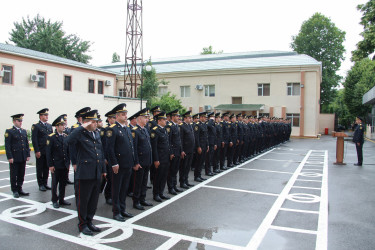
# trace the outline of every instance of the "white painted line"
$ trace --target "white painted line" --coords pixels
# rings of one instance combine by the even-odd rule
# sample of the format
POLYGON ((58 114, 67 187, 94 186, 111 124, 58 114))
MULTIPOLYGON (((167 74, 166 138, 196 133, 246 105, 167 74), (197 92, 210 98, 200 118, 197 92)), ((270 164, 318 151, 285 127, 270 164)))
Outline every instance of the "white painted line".
MULTIPOLYGON (((37 175, 34 173, 30 173, 32 174, 25 174, 25 176, 26 176, 35 175, 33 176, 37 175)), ((5 180, 10 180, 10 177, 5 178, 1 179, 0 180, 0 181, 5 180)))
POLYGON ((301 229, 286 227, 274 226, 270 226, 270 229, 274 229, 277 230, 293 232, 300 233, 308 234, 312 234, 316 235, 317 233, 317 231, 316 231, 301 229))
MULTIPOLYGON (((72 219, 77 218, 77 215, 70 215, 66 217, 64 217, 62 218, 45 224, 44 224, 39 227, 46 229, 64 222, 72 219)), ((57 209, 56 211, 58 211, 57 209)))
POLYGON ((297 188, 306 189, 321 190, 321 188, 308 187, 298 186, 294 186, 291 188, 297 188))
POLYGON ((269 193, 253 191, 239 189, 229 188, 214 186, 213 186, 206 185, 202 187, 207 188, 208 188, 224 190, 239 192, 241 192, 253 194, 257 194, 271 196, 277 196, 275 197, 279 196, 279 194, 269 193))
POLYGON ((292 212, 304 213, 319 214, 319 213, 318 211, 306 210, 288 209, 290 208, 280 208, 280 210, 292 212))
POLYGON ((319 213, 318 230, 316 245, 316 250, 327 249, 328 239, 328 185, 328 151, 325 151, 324 165, 323 172, 322 182, 321 193, 321 197, 319 213))
POLYGON ((276 200, 266 216, 263 220, 261 224, 258 228, 256 232, 254 233, 252 238, 247 245, 246 249, 257 249, 259 246, 275 218, 282 205, 286 199, 291 189, 299 175, 305 163, 312 152, 312 150, 310 150, 299 165, 293 175, 289 180, 279 196, 276 200))
POLYGON ((298 179, 295 181, 300 181, 313 182, 321 182, 323 181, 316 180, 312 180, 302 179, 298 179))
POLYGON ((2 198, 4 199, 0 199, 0 202, 7 201, 7 200, 11 200, 11 198, 2 198))
POLYGON ((244 170, 257 171, 266 172, 273 173, 288 174, 292 175, 294 173, 289 172, 275 171, 270 170, 258 169, 250 168, 246 168, 240 167, 242 168, 238 168, 238 170, 244 170))
POLYGON ((154 250, 163 250, 172 248, 172 247, 178 243, 181 239, 182 238, 176 237, 175 238, 171 238, 154 250))
MULTIPOLYGON (((257 160, 268 161, 274 161, 281 162, 285 161, 290 162, 290 160, 285 160, 271 159, 259 159, 257 160)), ((300 163, 300 161, 299 161, 293 161, 291 162, 300 163)))

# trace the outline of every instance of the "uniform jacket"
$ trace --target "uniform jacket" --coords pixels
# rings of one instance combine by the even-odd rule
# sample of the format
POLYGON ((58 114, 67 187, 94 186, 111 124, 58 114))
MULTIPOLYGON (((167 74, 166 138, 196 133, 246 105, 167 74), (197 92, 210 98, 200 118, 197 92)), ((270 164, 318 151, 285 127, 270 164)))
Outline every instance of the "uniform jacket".
POLYGON ((46 144, 49 133, 50 134, 53 132, 52 125, 48 123, 47 122, 45 126, 40 120, 38 123, 32 125, 32 141, 34 149, 34 152, 41 152, 41 154, 46 154, 46 144))
POLYGON ((353 136, 353 142, 358 143, 362 143, 360 144, 364 143, 364 128, 362 123, 358 124, 358 126, 356 126, 353 136))
POLYGON ((192 125, 193 124, 188 124, 184 122, 180 124, 180 133, 182 149, 186 154, 195 152, 194 151, 195 145, 195 140, 194 131, 192 125))
POLYGON ((133 139, 131 133, 130 128, 126 126, 124 127, 119 123, 117 122, 108 127, 106 132, 107 142, 106 140, 107 146, 107 154, 109 166, 119 165, 120 168, 131 168, 135 166, 135 156, 134 152, 133 139))
POLYGON ((158 125, 152 128, 150 137, 151 137, 152 152, 153 162, 158 161, 162 164, 168 164, 170 160, 171 151, 170 150, 169 141, 169 137, 167 132, 165 128, 163 128, 158 125))
POLYGON ((213 119, 209 119, 207 123, 205 124, 207 124, 208 134, 208 141, 210 146, 217 145, 216 140, 216 132, 215 121, 213 119))
POLYGON ((233 142, 233 144, 236 144, 238 139, 237 125, 238 124, 229 122, 229 127, 231 142, 233 142))
POLYGON ((207 148, 208 144, 208 129, 206 124, 199 121, 194 126, 195 140, 196 144, 196 148, 201 147, 203 151, 204 150, 207 148))
POLYGON ((150 136, 148 131, 146 127, 142 128, 138 125, 132 129, 131 133, 132 133, 134 149, 135 160, 135 164, 139 164, 142 166, 151 166, 152 164, 152 150, 150 136))
POLYGON ((175 122, 170 122, 166 127, 167 132, 168 132, 170 144, 171 152, 173 154, 176 156, 178 156, 181 154, 182 150, 181 142, 180 129, 179 125, 174 123, 175 122))
POLYGON ((28 156, 29 158, 30 156, 30 152, 29 145, 27 137, 27 133, 26 130, 21 128, 20 130, 13 126, 12 128, 6 130, 5 133, 5 147, 7 159, 13 159, 15 163, 16 162, 26 162, 28 156))
POLYGON ((230 123, 226 121, 223 121, 222 123, 223 127, 222 125, 223 131, 223 140, 226 144, 230 144, 229 143, 233 141, 231 141, 230 130, 230 123))
MULTIPOLYGON (((74 144, 69 144, 69 150, 70 158, 72 165, 76 165, 77 159, 77 152, 76 148, 74 144)), ((78 122, 72 126, 70 130, 70 134, 71 133, 77 128, 81 126, 81 123, 78 122)))
POLYGON ((81 180, 92 180, 97 179, 98 181, 101 177, 102 173, 106 173, 103 150, 101 141, 99 133, 94 131, 95 135, 95 139, 90 132, 81 126, 73 130, 67 138, 68 145, 75 145, 76 150, 77 162, 77 169, 75 173, 75 178, 81 180))
POLYGON ((215 144, 219 147, 220 145, 220 148, 223 141, 223 123, 221 122, 217 123, 215 123, 216 133, 216 142, 215 144))
POLYGON ((67 139, 67 135, 63 133, 61 137, 57 132, 50 134, 47 140, 46 154, 47 162, 48 167, 54 167, 57 169, 67 169, 69 168, 70 160, 69 156, 67 139))

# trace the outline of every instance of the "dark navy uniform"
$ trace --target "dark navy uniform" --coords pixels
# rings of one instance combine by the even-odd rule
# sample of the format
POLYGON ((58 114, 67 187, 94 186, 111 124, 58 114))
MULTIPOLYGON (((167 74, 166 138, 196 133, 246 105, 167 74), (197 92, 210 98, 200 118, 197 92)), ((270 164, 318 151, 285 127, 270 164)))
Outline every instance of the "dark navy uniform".
MULTIPOLYGON (((214 164, 214 160, 215 146, 217 146, 216 129, 215 122, 213 119, 209 119, 206 123, 207 128, 208 130, 207 132, 208 136, 209 150, 205 158, 205 174, 209 176, 213 176, 212 168, 211 168, 214 164)), ((207 115, 210 117, 214 116, 214 113, 212 112, 207 115)))
MULTIPOLYGON (((5 131, 5 147, 7 159, 13 159, 13 163, 9 163, 10 171, 10 179, 11 189, 13 193, 17 196, 21 194, 29 195, 23 192, 22 187, 24 180, 26 161, 30 156, 30 152, 29 145, 27 137, 27 133, 25 129, 19 128, 13 126, 13 127, 5 131)), ((24 114, 20 114, 13 117, 12 115, 13 119, 22 119, 23 115, 24 114)))
MULTIPOLYGON (((194 125, 196 148, 196 149, 201 148, 202 151, 200 155, 197 150, 196 154, 197 153, 196 165, 195 166, 194 173, 195 181, 200 181, 205 180, 205 179, 201 177, 201 173, 202 167, 204 163, 208 147, 208 129, 206 124, 200 121, 194 125)), ((203 116, 205 116, 207 112, 203 112, 198 115, 203 116)))
MULTIPOLYGON (((192 125, 185 122, 184 122, 180 124, 180 134, 181 140, 182 150, 185 154, 184 159, 182 159, 182 161, 179 173, 179 177, 180 187, 184 188, 188 188, 190 184, 188 180, 188 176, 190 168, 191 168, 195 146, 195 142, 194 131, 192 125)), ((186 116, 190 115, 191 111, 186 112, 188 113, 183 114, 183 117, 186 116)))
POLYGON ((364 141, 364 127, 362 123, 362 121, 363 119, 359 117, 356 117, 361 120, 361 123, 356 126, 353 136, 353 142, 354 142, 356 146, 357 156, 358 161, 356 165, 361 166, 362 166, 363 160, 363 150, 362 152, 364 141))
MULTIPOLYGON (((106 173, 104 154, 99 133, 95 131, 90 132, 90 131, 81 126, 72 131, 71 133, 67 138, 68 145, 75 145, 77 158, 76 157, 77 168, 75 174, 78 218, 79 222, 78 226, 80 231, 84 233, 87 232, 93 234, 88 228, 92 230, 93 226, 92 221, 96 211, 100 188, 100 181, 103 174, 106 173)), ((97 119, 97 110, 93 110, 83 114, 83 119, 97 119)))
MULTIPOLYGON (((49 174, 49 169, 47 165, 46 154, 46 144, 48 135, 52 133, 53 131, 51 124, 47 123, 43 123, 40 121, 31 127, 32 132, 32 141, 35 153, 40 152, 41 154, 39 158, 36 158, 36 169, 37 181, 41 191, 45 191, 46 188, 49 189, 47 182, 49 174)), ((41 109, 37 114, 43 114, 41 109)), ((48 109, 46 112, 48 113, 48 109)))
MULTIPOLYGON (((216 141, 217 149, 215 150, 214 157, 213 169, 215 173, 219 173, 223 171, 220 170, 220 158, 223 151, 224 142, 223 137, 223 123, 221 122, 215 122, 216 134, 216 141)), ((221 113, 217 113, 216 112, 215 117, 219 117, 221 113)))

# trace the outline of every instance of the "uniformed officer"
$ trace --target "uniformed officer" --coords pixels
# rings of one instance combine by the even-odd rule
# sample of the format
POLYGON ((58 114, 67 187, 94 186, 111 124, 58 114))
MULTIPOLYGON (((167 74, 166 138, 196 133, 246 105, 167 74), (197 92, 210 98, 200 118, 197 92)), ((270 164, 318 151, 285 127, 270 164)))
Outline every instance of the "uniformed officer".
MULTIPOLYGON (((133 168, 129 182, 129 186, 127 194, 130 198, 131 197, 133 196, 134 188, 134 170, 133 168)), ((135 114, 134 114, 128 118, 129 121, 128 126, 130 129, 131 130, 135 127, 137 126, 137 120, 135 114)))
POLYGON ((207 153, 209 149, 208 142, 208 129, 206 124, 207 116, 207 112, 203 112, 199 113, 199 122, 197 122, 194 126, 195 136, 196 148, 197 158, 194 173, 194 181, 199 182, 206 180, 206 179, 201 177, 201 172, 205 159, 206 153, 207 153))
POLYGON ((32 141, 36 158, 36 171, 37 179, 40 191, 44 191, 51 189, 47 184, 49 173, 49 169, 47 165, 46 154, 46 144, 49 133, 50 134, 53 132, 51 124, 47 123, 48 119, 48 115, 49 109, 45 108, 37 112, 39 115, 39 119, 40 119, 38 123, 32 125, 32 141))
POLYGON ((9 163, 10 171, 10 179, 11 189, 13 193, 14 198, 19 198, 19 196, 27 196, 30 194, 23 191, 22 187, 24 180, 26 161, 29 161, 30 157, 30 151, 28 139, 26 130, 21 128, 24 114, 18 114, 11 116, 13 120, 13 127, 6 130, 5 133, 5 145, 6 155, 9 163))
MULTIPOLYGON (((64 124, 64 129, 63 133, 67 135, 69 135, 71 131, 71 129, 72 128, 68 127, 67 118, 67 114, 63 114, 61 115, 63 118, 65 123, 64 124)), ((73 182, 69 179, 69 175, 70 165, 69 163, 68 171, 66 173, 66 184, 74 184, 74 182, 73 182)))
MULTIPOLYGON (((148 122, 147 126, 147 130, 148 128, 150 135, 151 133, 151 129, 152 131, 153 127, 157 126, 157 119, 156 121, 155 116, 161 112, 160 106, 156 106, 152 108, 151 107, 150 111, 152 115, 152 116, 148 122)), ((152 164, 150 168, 150 180, 152 184, 153 182, 155 170, 155 167, 152 162, 152 164)))
POLYGON ((146 201, 147 184, 148 180, 149 170, 152 163, 152 150, 150 138, 150 135, 148 131, 145 126, 147 125, 147 118, 149 115, 148 108, 145 108, 138 112, 134 115, 137 121, 137 125, 131 131, 133 139, 134 150, 135 160, 135 166, 133 167, 134 175, 133 200, 133 207, 139 210, 144 210, 144 206, 152 206, 153 204, 146 201))
POLYGON ((123 103, 116 106, 113 110, 116 114, 116 120, 115 124, 111 125, 106 132, 108 160, 109 164, 112 168, 112 198, 113 206, 112 210, 114 219, 121 222, 125 221, 125 217, 131 218, 134 216, 126 211, 126 196, 128 191, 131 174, 133 167, 135 167, 135 159, 132 135, 127 123, 127 113, 126 104, 123 103))
POLYGON ((154 200, 158 202, 162 202, 162 199, 169 199, 168 195, 164 195, 164 191, 167 179, 169 165, 172 158, 172 155, 170 151, 170 147, 168 133, 165 128, 167 120, 166 113, 163 111, 153 117, 157 122, 157 126, 155 126, 151 129, 151 133, 150 135, 151 139, 152 151, 153 163, 155 167, 155 173, 153 185, 153 196, 154 200))
MULTIPOLYGON (((193 157, 191 166, 191 170, 194 171, 195 171, 196 161, 197 163, 197 157, 196 148, 194 148, 193 157)), ((192 115, 192 120, 191 125, 194 129, 195 127, 195 126, 199 121, 199 113, 192 115)), ((195 135, 195 130, 194 132, 194 137, 195 135)), ((196 143, 195 141, 195 145, 196 147, 196 143)))
POLYGON ((363 162, 363 150, 362 152, 364 141, 364 133, 363 118, 358 116, 357 116, 355 121, 357 125, 354 132, 353 137, 353 142, 355 143, 357 154, 357 158, 358 160, 356 164, 353 165, 358 166, 362 166, 363 162))
POLYGON ((175 109, 167 114, 171 117, 171 121, 169 123, 166 127, 167 131, 169 135, 170 145, 172 157, 169 168, 167 182, 169 193, 175 195, 179 192, 181 192, 184 190, 177 188, 177 174, 179 170, 180 166, 181 155, 182 149, 181 143, 181 139, 179 123, 179 110, 175 109))
POLYGON ((229 148, 233 146, 233 142, 231 141, 230 130, 229 112, 227 112, 222 114, 223 122, 222 120, 223 138, 224 146, 222 149, 222 151, 220 159, 220 168, 221 170, 225 170, 229 169, 229 167, 230 163, 228 155, 229 148), (227 166, 225 166, 225 159, 227 159, 227 166))
POLYGON ((216 113, 215 115, 215 119, 216 137, 216 142, 217 148, 215 151, 213 159, 214 159, 213 166, 213 172, 216 173, 220 173, 223 171, 221 170, 220 169, 220 158, 225 144, 223 138, 223 125, 221 119, 220 113, 216 113))
POLYGON ((233 142, 232 146, 229 145, 228 152, 228 167, 234 167, 235 162, 235 158, 234 158, 236 150, 237 147, 239 143, 238 138, 237 125, 236 120, 236 116, 233 114, 231 114, 229 118, 230 119, 229 128, 231 140, 231 142, 233 142))
POLYGON ((69 168, 70 162, 68 151, 67 136, 65 133, 63 133, 65 126, 65 122, 63 116, 59 116, 52 124, 56 129, 54 133, 50 134, 47 140, 46 154, 47 162, 50 171, 52 176, 52 191, 51 189, 53 207, 58 209, 60 205, 70 205, 72 204, 64 200, 65 196, 66 176, 69 168), (59 195, 57 195, 57 187, 59 184, 59 195), (59 199, 59 203, 57 202, 59 199))
POLYGON ((75 145, 77 158, 77 164, 75 168, 76 194, 77 208, 79 224, 78 225, 79 231, 86 235, 93 235, 93 232, 99 232, 102 230, 94 225, 93 225, 92 221, 96 211, 100 188, 100 181, 102 177, 106 175, 103 149, 99 133, 96 132, 98 116, 97 110, 92 110, 81 115, 83 123, 82 125, 73 130, 67 139, 68 145, 75 145))
POLYGON ((181 155, 181 161, 179 173, 179 177, 180 187, 186 189, 194 185, 189 183, 188 179, 189 171, 191 167, 193 158, 193 154, 195 146, 195 141, 194 132, 193 128, 191 124, 192 117, 191 116, 191 111, 188 111, 182 115, 184 121, 180 125, 180 133, 182 150, 181 155))
POLYGON ((208 133, 208 141, 209 149, 206 155, 205 160, 205 175, 209 176, 213 176, 217 173, 213 173, 212 168, 214 164, 214 154, 217 149, 217 142, 215 122, 215 112, 211 112, 207 114, 207 115, 209 119, 206 123, 207 128, 208 130, 207 135, 208 133))

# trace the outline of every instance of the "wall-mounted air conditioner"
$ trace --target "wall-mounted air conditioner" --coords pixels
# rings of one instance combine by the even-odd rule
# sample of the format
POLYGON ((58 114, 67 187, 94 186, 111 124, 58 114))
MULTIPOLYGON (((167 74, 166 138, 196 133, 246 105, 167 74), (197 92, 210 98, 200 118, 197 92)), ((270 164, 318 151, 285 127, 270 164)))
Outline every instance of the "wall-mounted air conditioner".
POLYGON ((198 90, 203 90, 203 85, 196 85, 195 89, 196 88, 198 90))
POLYGON ((204 105, 204 110, 207 111, 211 111, 212 110, 212 106, 210 105, 204 105))
POLYGON ((40 76, 38 75, 31 74, 30 77, 30 81, 33 82, 39 82, 40 78, 40 76))
POLYGON ((106 80, 105 82, 105 86, 111 86, 112 84, 113 83, 109 80, 106 80))

